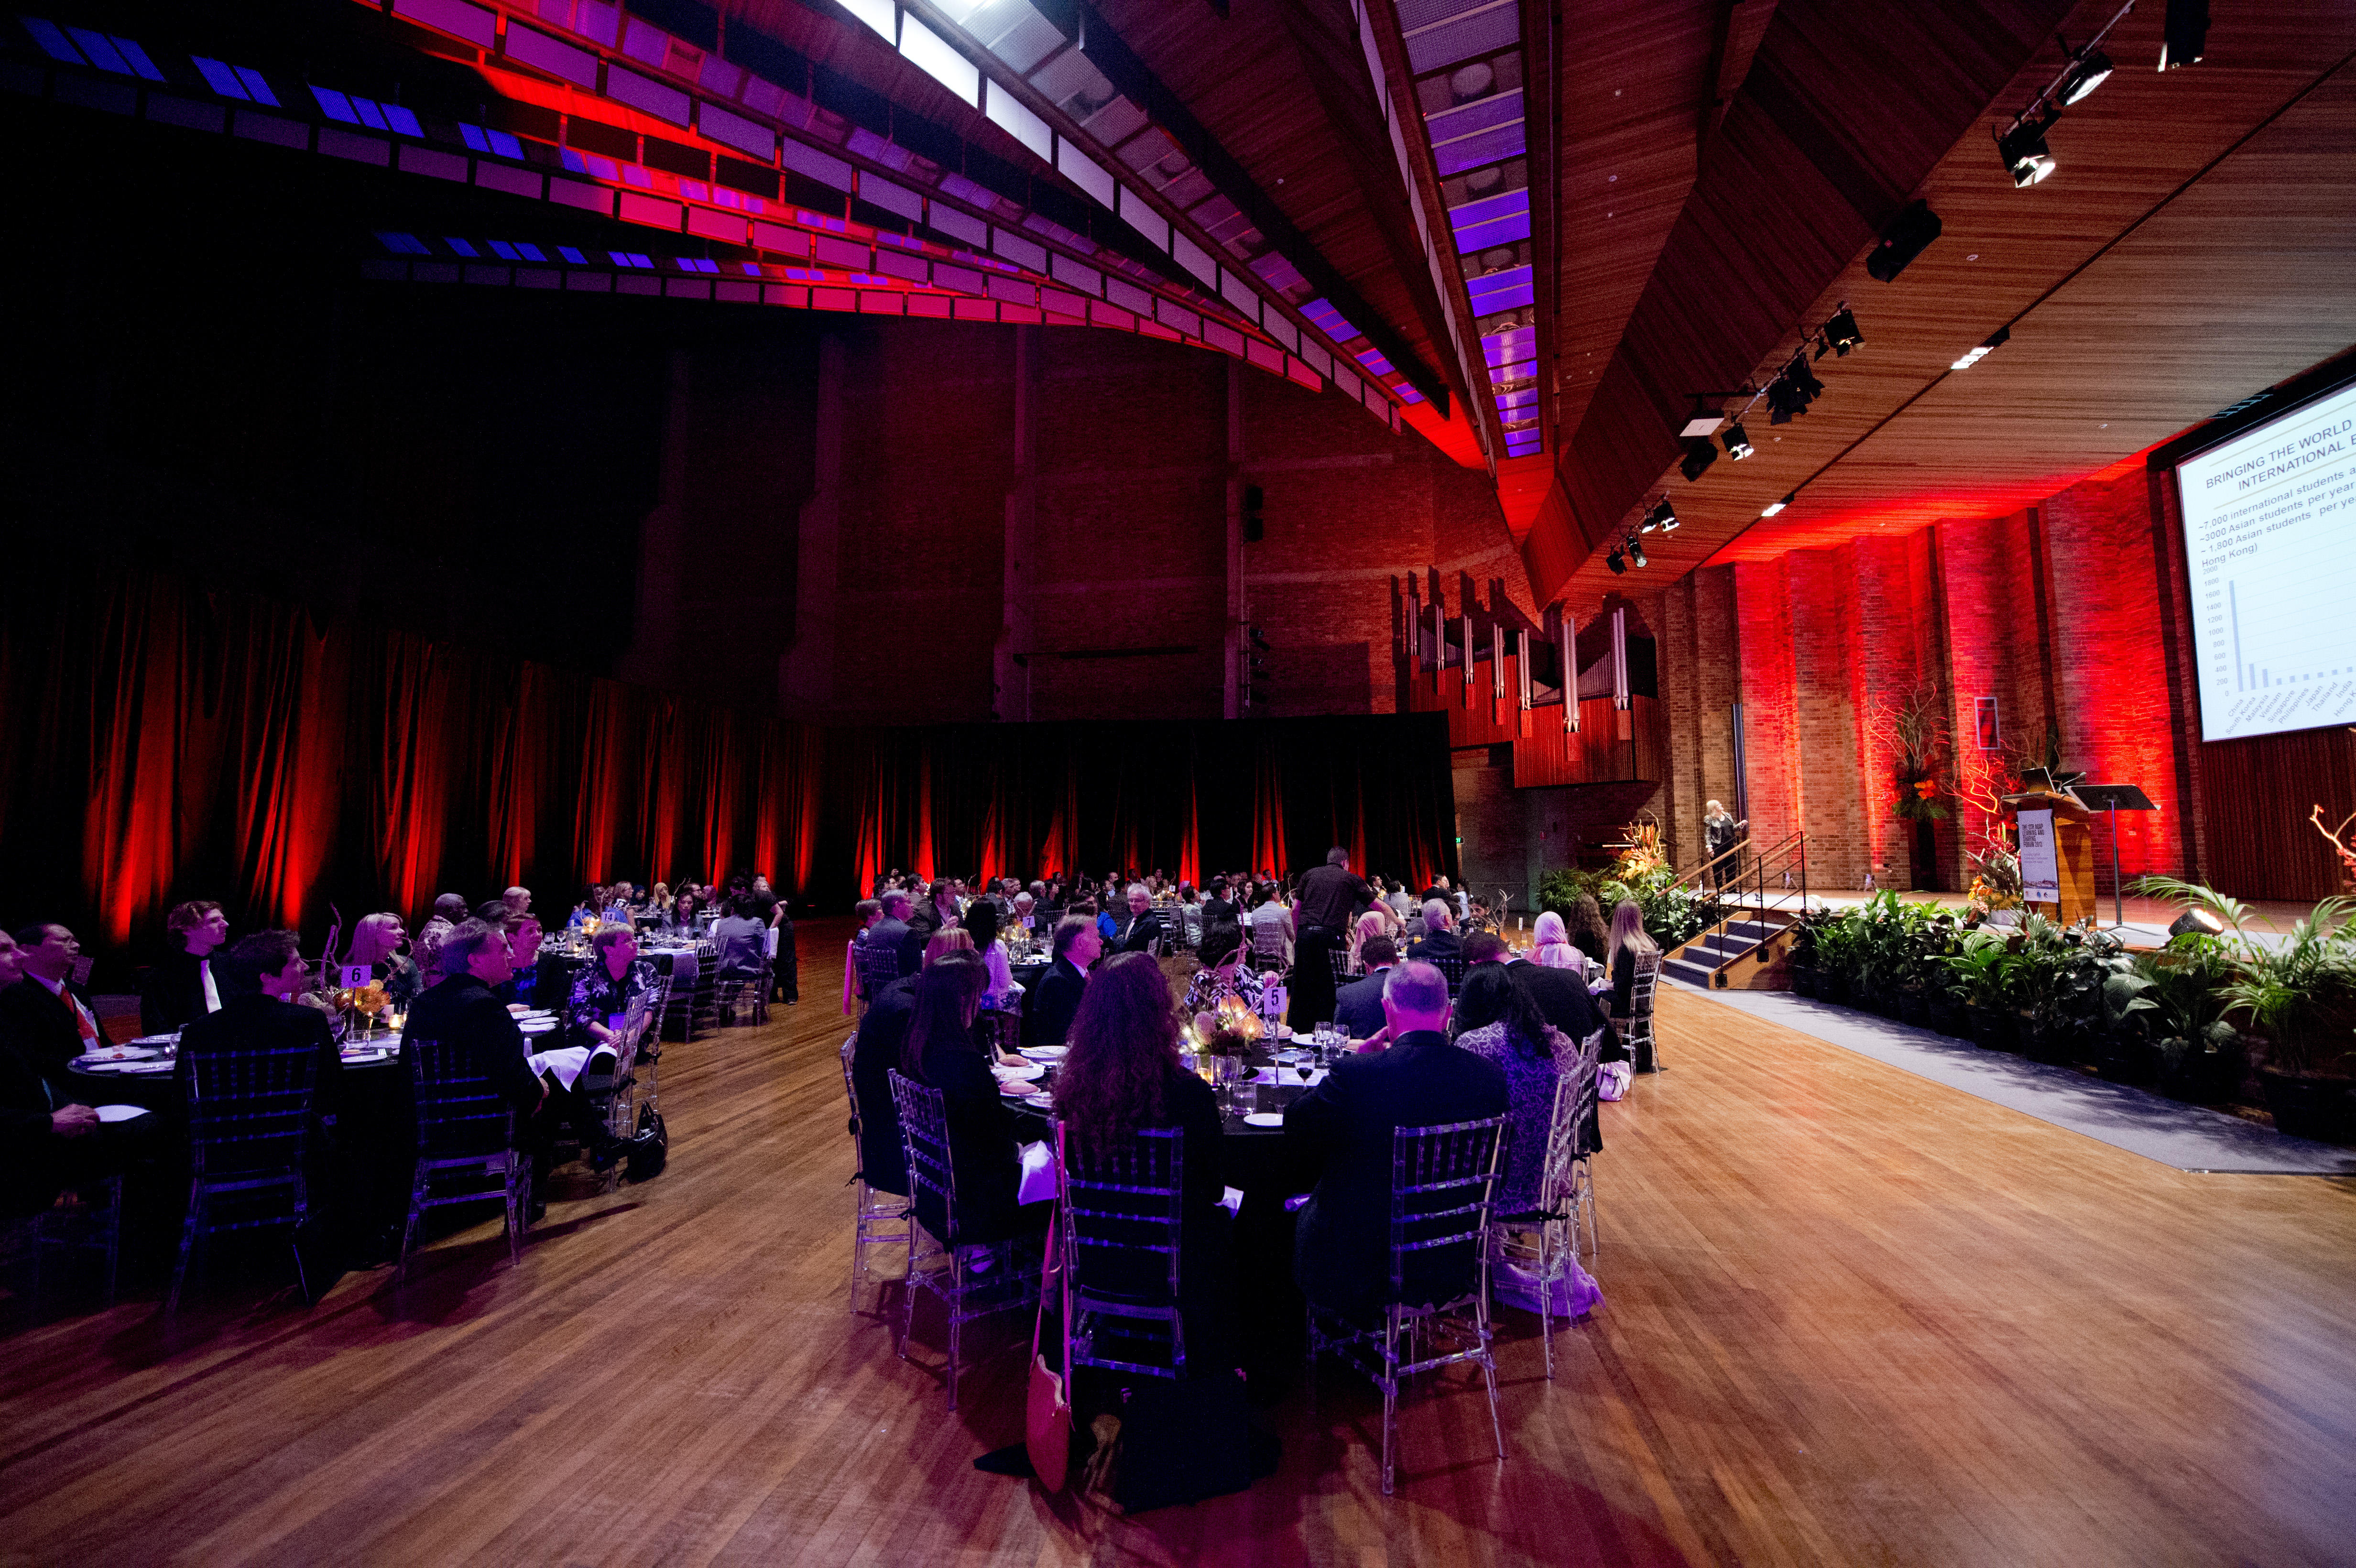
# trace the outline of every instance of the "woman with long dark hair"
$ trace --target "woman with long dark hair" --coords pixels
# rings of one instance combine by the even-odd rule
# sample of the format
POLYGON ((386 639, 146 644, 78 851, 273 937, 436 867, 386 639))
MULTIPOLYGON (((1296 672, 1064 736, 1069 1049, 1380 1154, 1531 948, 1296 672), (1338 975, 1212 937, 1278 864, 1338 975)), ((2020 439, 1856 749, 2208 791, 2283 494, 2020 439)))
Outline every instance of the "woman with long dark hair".
MULTIPOLYGON (((1227 1212, 1220 1206, 1222 1120, 1210 1085, 1181 1065, 1177 1048, 1179 1025, 1165 977, 1151 955, 1115 955, 1092 975, 1070 1029, 1069 1049, 1055 1084, 1055 1111, 1074 1158, 1123 1145, 1141 1128, 1176 1127, 1182 1130, 1181 1302, 1190 1368, 1197 1372, 1232 1368, 1227 1212)), ((1099 1271, 1097 1284, 1114 1289, 1126 1288, 1099 1271)), ((1140 1278, 1133 1288, 1151 1289, 1152 1280, 1140 1278)))
POLYGON ((980 957, 967 950, 950 950, 929 962, 917 980, 900 1072, 942 1093, 959 1222, 952 1237, 937 1200, 927 1193, 916 1196, 916 1215, 936 1238, 952 1244, 991 1243, 1045 1226, 1050 1205, 1020 1206, 1017 1200, 1021 1168, 1012 1121, 1000 1095, 986 1050, 976 1040, 973 1028, 988 977, 980 957))
POLYGON ((1559 1072, 1557 1053, 1569 1054, 1569 1044, 1549 1028, 1527 989, 1515 983, 1502 963, 1472 964, 1460 991, 1455 1008, 1456 1046, 1495 1062, 1505 1075, 1509 1097, 1510 1129, 1505 1178, 1496 1200, 1499 1214, 1521 1213, 1535 1207, 1538 1200, 1559 1072))

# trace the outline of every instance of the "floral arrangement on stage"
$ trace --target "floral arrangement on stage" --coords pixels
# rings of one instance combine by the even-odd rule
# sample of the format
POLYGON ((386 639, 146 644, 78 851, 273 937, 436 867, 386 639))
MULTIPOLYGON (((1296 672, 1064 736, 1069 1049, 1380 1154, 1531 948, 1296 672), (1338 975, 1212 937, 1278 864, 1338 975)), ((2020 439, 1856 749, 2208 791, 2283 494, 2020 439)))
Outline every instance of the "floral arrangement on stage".
POLYGON ((2341 821, 2336 829, 2327 827, 2321 815, 2322 807, 2319 804, 2312 808, 2310 820, 2331 844, 2338 859, 2344 891, 2356 895, 2356 847, 2351 847, 2347 837, 2351 826, 2356 826, 2356 812, 2341 821))
POLYGON ((1892 810, 1899 818, 1915 822, 1944 820, 1952 814, 1941 796, 1937 772, 1941 759, 1951 750, 1951 738, 1944 705, 1933 687, 1920 685, 1898 699, 1876 698, 1869 708, 1866 720, 1867 733, 1889 759, 1897 792, 1892 810))

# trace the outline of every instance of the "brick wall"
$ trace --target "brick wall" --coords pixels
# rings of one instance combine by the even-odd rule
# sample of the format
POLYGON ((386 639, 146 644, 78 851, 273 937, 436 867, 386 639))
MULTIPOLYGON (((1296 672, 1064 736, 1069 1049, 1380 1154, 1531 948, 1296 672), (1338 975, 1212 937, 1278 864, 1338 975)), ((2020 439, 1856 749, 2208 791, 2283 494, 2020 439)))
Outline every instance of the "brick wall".
MULTIPOLYGON (((1031 329, 1036 351, 1036 521, 1027 583, 1031 624, 1022 665, 1032 720, 1217 717, 1223 710, 1228 625, 1226 565, 1229 364, 1223 357, 1149 339, 1087 329, 1031 329)), ((858 717, 892 722, 985 720, 999 709, 992 659, 1005 625, 1009 496, 1018 486, 1016 328, 853 318, 823 324, 844 339, 841 527, 832 695, 820 717, 858 717)), ((1234 379, 1242 409, 1242 482, 1262 487, 1265 539, 1244 547, 1245 618, 1269 639, 1266 714, 1382 713, 1397 707, 1392 640, 1397 587, 1411 573, 1442 581, 1452 610, 1467 595, 1536 620, 1523 568, 1485 475, 1459 468, 1415 434, 1395 435, 1344 400, 1245 368, 1234 379)))
MULTIPOLYGON (((2183 868, 2187 845, 2172 726, 2180 721, 2166 679, 2148 485, 2138 467, 2094 476, 2038 507, 1996 518, 1952 520, 1901 535, 1865 535, 1834 549, 1796 550, 1770 561, 1704 570, 1659 596, 1665 693, 1670 710, 1673 757, 1666 794, 1680 841, 1697 847, 1702 797, 1731 793, 1731 754, 1720 739, 1722 717, 1738 697, 1744 708, 1752 837, 1768 843, 1796 828, 1808 833, 1811 882, 1837 887, 1913 885, 1912 825, 1897 816, 1894 761, 1870 733, 1875 705, 1898 703, 1920 687, 1947 713, 1958 752, 1974 749, 1978 699, 1997 699, 2000 754, 2042 761, 2052 724, 2064 764, 2096 781, 2138 784, 2161 809, 2120 820, 2122 875, 2183 868)), ((1965 821, 1950 819, 1936 829, 1937 877, 1948 888, 1965 886, 1965 821)), ((2096 828, 2103 889, 2110 885, 2107 829, 2096 828)))

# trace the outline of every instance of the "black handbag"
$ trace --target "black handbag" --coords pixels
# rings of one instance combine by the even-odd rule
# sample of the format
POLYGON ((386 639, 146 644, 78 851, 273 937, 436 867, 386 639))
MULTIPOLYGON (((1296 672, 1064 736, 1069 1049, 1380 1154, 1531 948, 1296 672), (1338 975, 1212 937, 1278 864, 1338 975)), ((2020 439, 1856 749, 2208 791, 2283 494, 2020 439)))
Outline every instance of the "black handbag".
MULTIPOLYGON (((1277 1438, 1251 1425, 1242 1381, 1230 1371, 1212 1371, 1180 1380, 1139 1379, 1122 1387, 1111 1413, 1118 1415, 1117 1438, 1090 1465, 1097 1490, 1124 1516, 1241 1491, 1278 1468, 1281 1449, 1277 1438)), ((1099 1438, 1108 1424, 1098 1421, 1099 1438)))
POLYGON ((649 1180, 661 1174, 667 1164, 668 1136, 663 1118, 652 1104, 640 1106, 636 1138, 628 1157, 628 1178, 633 1183, 649 1180))

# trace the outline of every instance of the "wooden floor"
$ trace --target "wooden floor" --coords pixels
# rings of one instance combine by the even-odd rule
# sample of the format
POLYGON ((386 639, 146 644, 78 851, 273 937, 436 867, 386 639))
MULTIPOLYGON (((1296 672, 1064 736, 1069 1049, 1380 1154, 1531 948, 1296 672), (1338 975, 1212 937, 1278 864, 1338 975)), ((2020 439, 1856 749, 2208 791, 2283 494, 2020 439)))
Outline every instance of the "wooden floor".
POLYGON ((1603 1112, 1601 1310, 1559 1335, 1558 1380, 1545 1382, 1530 1321, 1509 1313, 1502 1352, 1508 1462, 1493 1460, 1478 1383, 1447 1378, 1407 1401, 1398 1496, 1378 1493, 1376 1398, 1335 1371, 1275 1410, 1284 1468, 1243 1496, 1124 1520, 970 1468, 973 1456, 1020 1436, 1020 1361, 1012 1329, 987 1332, 954 1416, 928 1367, 896 1360, 884 1322, 844 1310, 849 1200, 835 974, 821 961, 770 1027, 671 1049, 663 1070, 672 1167, 654 1183, 556 1206, 514 1269, 489 1226, 440 1242, 403 1291, 383 1273, 350 1275, 311 1311, 263 1282, 200 1292, 172 1327, 147 1297, 0 1339, 0 1562, 51 1563, 2305 1563, 2356 1561, 2356 1185, 2314 1179, 2188 1176, 1694 997, 1663 993, 1664 1072, 1603 1112))

